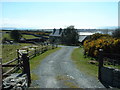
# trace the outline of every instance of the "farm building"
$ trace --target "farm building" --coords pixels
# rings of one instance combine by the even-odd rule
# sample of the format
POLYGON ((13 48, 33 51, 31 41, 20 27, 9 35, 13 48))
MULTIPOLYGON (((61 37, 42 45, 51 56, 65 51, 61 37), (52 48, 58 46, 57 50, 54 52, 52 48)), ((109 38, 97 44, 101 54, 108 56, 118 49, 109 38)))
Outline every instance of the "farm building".
POLYGON ((62 36, 63 30, 64 29, 53 29, 53 31, 50 35, 50 38, 51 42, 59 43, 58 42, 60 43, 60 40, 62 36))
MULTIPOLYGON (((52 42, 57 42, 58 43, 59 42, 60 44, 60 40, 62 36, 62 34, 64 30, 65 29, 61 30, 63 29, 53 29, 53 31, 50 35, 50 40, 52 40, 52 42)), ((78 32, 79 36, 79 42, 82 43, 83 43, 85 39, 89 36, 94 34, 98 32, 79 32, 81 31, 78 32)))
POLYGON ((81 43, 85 42, 84 41, 87 37, 88 36, 95 34, 96 33, 86 32, 78 32, 79 36, 79 42, 81 43))

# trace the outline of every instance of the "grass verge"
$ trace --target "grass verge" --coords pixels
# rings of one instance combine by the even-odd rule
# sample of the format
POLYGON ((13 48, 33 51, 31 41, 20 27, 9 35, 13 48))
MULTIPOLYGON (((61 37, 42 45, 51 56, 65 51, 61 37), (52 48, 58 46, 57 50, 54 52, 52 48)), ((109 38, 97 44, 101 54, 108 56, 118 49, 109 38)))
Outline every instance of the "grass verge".
MULTIPOLYGON (((41 62, 43 59, 52 53, 62 48, 60 47, 50 50, 46 51, 46 52, 35 57, 30 60, 30 66, 31 70, 35 69, 41 62)), ((35 80, 39 78, 37 78, 38 76, 33 73, 32 74, 31 76, 32 80, 35 80)))
POLYGON ((85 58, 84 56, 84 52, 83 54, 84 50, 82 47, 80 48, 73 49, 75 50, 73 51, 71 57, 73 61, 74 61, 77 66, 78 69, 83 72, 92 76, 96 77, 97 79, 98 71, 98 66, 90 64, 91 63, 87 62, 93 58, 85 58))

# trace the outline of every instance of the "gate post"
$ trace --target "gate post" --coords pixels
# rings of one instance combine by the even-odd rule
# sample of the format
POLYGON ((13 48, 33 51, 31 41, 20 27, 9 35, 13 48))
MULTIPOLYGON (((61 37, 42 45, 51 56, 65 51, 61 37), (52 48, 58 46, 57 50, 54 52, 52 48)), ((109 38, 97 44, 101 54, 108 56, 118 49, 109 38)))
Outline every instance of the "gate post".
POLYGON ((30 86, 31 80, 30 69, 29 58, 27 53, 23 53, 22 55, 23 65, 23 73, 26 74, 27 74, 28 84, 28 86, 30 86))
POLYGON ((99 62, 98 74, 98 78, 101 82, 101 69, 103 66, 103 58, 102 51, 104 50, 100 49, 99 50, 99 54, 98 58, 99 62))
POLYGON ((0 58, 0 90, 2 90, 2 58, 0 58))
POLYGON ((52 49, 54 49, 54 43, 52 43, 52 49))
POLYGON ((58 45, 56 42, 56 47, 57 49, 58 45))
POLYGON ((17 61, 18 65, 20 61, 19 50, 20 49, 17 49, 17 53, 18 63, 17 61))

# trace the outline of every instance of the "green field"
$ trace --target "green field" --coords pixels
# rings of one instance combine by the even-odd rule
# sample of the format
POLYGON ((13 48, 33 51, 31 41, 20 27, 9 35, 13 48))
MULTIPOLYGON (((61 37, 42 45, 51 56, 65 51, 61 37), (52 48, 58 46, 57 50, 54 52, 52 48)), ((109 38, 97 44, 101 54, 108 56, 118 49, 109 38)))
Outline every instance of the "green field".
MULTIPOLYGON (((22 37, 26 39, 28 39, 37 38, 37 37, 32 35, 28 35, 22 34, 22 37)), ((6 33, 2 35, 2 38, 6 38, 10 40, 14 40, 10 37, 10 34, 8 33, 6 33)))
POLYGON ((24 35, 23 33, 22 37, 23 35, 23 38, 27 39, 38 38, 38 37, 31 35, 24 35))
POLYGON ((2 38, 6 38, 10 40, 14 40, 10 37, 10 34, 8 33, 4 33, 6 34, 2 34, 2 38))
POLYGON ((2 62, 4 63, 14 59, 17 58, 17 51, 16 50, 21 48, 25 46, 30 46, 32 44, 19 43, 15 44, 7 45, 2 45, 2 62))
POLYGON ((92 59, 90 58, 85 58, 83 53, 84 51, 84 49, 82 48, 78 48, 74 49, 74 51, 72 52, 72 56, 71 57, 74 62, 77 66, 78 69, 83 72, 92 76, 96 77, 97 79, 98 71, 98 66, 91 64, 88 62, 92 59))

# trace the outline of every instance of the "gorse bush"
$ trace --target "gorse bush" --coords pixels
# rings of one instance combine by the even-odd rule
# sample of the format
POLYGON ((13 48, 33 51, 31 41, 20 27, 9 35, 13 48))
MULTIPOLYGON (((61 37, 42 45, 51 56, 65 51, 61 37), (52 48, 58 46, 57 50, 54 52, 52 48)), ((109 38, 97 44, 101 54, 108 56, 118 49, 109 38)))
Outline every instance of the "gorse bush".
POLYGON ((100 38, 104 38, 102 37, 106 38, 105 37, 109 38, 113 37, 107 34, 103 34, 97 33, 92 35, 89 37, 89 40, 96 40, 100 38))
POLYGON ((97 57, 99 53, 99 49, 103 49, 103 52, 108 53, 120 53, 120 39, 116 39, 111 37, 112 36, 101 34, 95 34, 91 36, 92 38, 91 40, 91 38, 85 41, 84 42, 85 55, 93 57, 97 57), (94 36, 95 38, 96 39, 93 38, 94 36))

